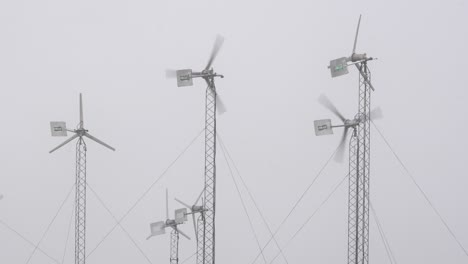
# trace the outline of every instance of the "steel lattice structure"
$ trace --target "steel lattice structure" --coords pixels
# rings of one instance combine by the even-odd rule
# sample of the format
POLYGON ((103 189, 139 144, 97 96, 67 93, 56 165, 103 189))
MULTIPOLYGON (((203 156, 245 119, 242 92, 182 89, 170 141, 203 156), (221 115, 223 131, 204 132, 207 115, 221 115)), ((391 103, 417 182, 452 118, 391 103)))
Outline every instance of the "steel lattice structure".
POLYGON ((179 240, 179 233, 176 228, 171 231, 170 246, 170 264, 178 264, 178 260, 179 260, 178 256, 179 240))
POLYGON ((76 168, 75 201, 75 264, 85 264, 86 252, 86 247, 85 243, 86 239, 86 150, 86 144, 82 136, 79 136, 78 140, 76 144, 76 168))
POLYGON ((359 79, 359 104, 358 113, 354 120, 359 120, 359 123, 354 127, 351 139, 349 145, 349 190, 348 213, 348 264, 365 264, 369 263, 369 189, 370 167, 370 106, 371 90, 369 85, 370 81, 370 72, 367 66, 367 62, 364 62, 359 65, 360 71, 364 72, 367 77, 367 82, 360 74, 359 79))
POLYGON ((197 256, 196 263, 199 264, 203 264, 204 262, 204 257, 205 253, 204 248, 204 236, 203 232, 204 228, 204 213, 202 212, 198 218, 196 227, 198 231, 197 232, 197 256))
POLYGON ((203 207, 205 211, 203 225, 203 239, 198 241, 198 243, 203 243, 203 255, 204 264, 215 264, 215 226, 216 192, 216 90, 213 77, 209 77, 205 79, 208 84, 206 91, 205 123, 205 186, 203 207))

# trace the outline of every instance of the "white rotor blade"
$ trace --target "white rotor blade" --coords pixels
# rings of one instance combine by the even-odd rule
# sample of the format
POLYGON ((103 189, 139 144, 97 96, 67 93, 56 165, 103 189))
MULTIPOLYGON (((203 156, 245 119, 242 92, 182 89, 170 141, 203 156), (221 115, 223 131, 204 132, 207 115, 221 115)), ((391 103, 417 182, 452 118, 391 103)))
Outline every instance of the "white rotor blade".
POLYGON ((214 91, 216 98, 215 96, 216 104, 216 109, 218 113, 218 114, 222 114, 226 112, 227 111, 225 105, 221 99, 218 92, 215 89, 208 81, 209 80, 206 80, 208 87, 214 91))
POLYGON ((217 110, 220 115, 226 112, 227 110, 226 111, 226 107, 225 105, 221 99, 221 98, 218 93, 216 97, 216 106, 217 110))
POLYGON ((83 136, 85 136, 94 141, 108 148, 113 151, 115 151, 115 148, 114 148, 100 140, 91 135, 87 132, 83 134, 85 135, 83 136))
POLYGON ((145 239, 148 240, 152 237, 155 236, 151 234, 145 239))
POLYGON ((348 131, 349 128, 347 127, 346 126, 343 132, 342 137, 339 144, 338 148, 335 154, 334 159, 337 162, 342 163, 344 159, 345 146, 346 138, 348 131))
POLYGON ((78 134, 73 135, 71 138, 70 138, 65 141, 61 144, 50 151, 48 152, 51 153, 55 151, 68 143, 78 137, 79 137, 78 134))
POLYGON ((166 187, 166 219, 169 219, 169 215, 168 202, 168 190, 166 187))
POLYGON ((380 107, 378 107, 374 108, 374 109, 370 111, 370 116, 371 120, 375 120, 383 118, 383 113, 380 107))
POLYGON ((84 127, 83 112, 82 96, 81 92, 79 96, 79 100, 80 116, 80 128, 83 128, 84 127))
POLYGON ((204 187, 202 191, 196 200, 194 204, 195 205, 196 205, 202 196, 205 190, 205 189, 204 187))
POLYGON ((357 64, 355 64, 362 77, 363 77, 365 82, 369 85, 373 92, 375 90, 373 86, 368 79, 367 74, 364 72, 362 70, 360 66, 360 63, 359 65, 357 64))
POLYGON ((355 54, 355 53, 357 42, 359 30, 361 18, 361 14, 359 17, 356 33, 354 43, 352 54, 352 55, 355 54))
POLYGON ((187 204, 176 198, 173 199, 175 200, 189 209, 192 209, 191 206, 190 206, 187 204))
POLYGON ((166 69, 165 74, 166 78, 168 79, 172 79, 177 77, 177 70, 171 69, 166 69))
POLYGON ((319 103, 336 115, 338 118, 344 122, 345 122, 346 119, 345 118, 339 111, 331 101, 323 94, 321 94, 318 99, 319 103))
POLYGON ((189 240, 191 240, 191 238, 179 229, 177 228, 175 228, 177 232, 184 236, 185 237, 189 240))
POLYGON ((218 53, 221 48, 222 45, 224 41, 224 39, 222 36, 218 35, 217 35, 212 51, 210 55, 209 61, 208 62, 205 68, 205 70, 211 69, 210 68, 211 66, 218 53))
POLYGON ((193 227, 194 225, 194 231, 196 238, 197 244, 198 242, 198 232, 196 222, 195 214, 192 213, 193 227))

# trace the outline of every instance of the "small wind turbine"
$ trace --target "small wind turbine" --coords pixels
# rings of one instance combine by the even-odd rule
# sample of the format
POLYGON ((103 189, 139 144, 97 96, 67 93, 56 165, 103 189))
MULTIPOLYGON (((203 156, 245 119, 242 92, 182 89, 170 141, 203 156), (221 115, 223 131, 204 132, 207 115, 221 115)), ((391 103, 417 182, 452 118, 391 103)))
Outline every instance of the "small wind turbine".
POLYGON ((191 214, 192 216, 193 225, 196 238, 197 243, 198 242, 199 236, 199 232, 202 232, 202 230, 198 230, 197 225, 195 214, 200 213, 199 220, 200 223, 204 222, 203 221, 205 209, 204 210, 203 205, 197 205, 202 196, 204 192, 204 189, 197 198, 192 206, 191 206, 184 202, 176 198, 174 198, 176 201, 183 205, 188 209, 190 210, 190 212, 186 214, 191 214))
POLYGON ((358 54, 356 51, 357 42, 361 18, 361 14, 358 21, 358 23, 354 43, 352 53, 349 57, 343 57, 330 61, 330 65, 327 67, 330 69, 332 77, 336 77, 344 75, 349 73, 348 66, 355 65, 360 73, 365 83, 374 91, 374 88, 371 83, 368 74, 365 70, 361 65, 361 64, 374 59, 371 57, 367 57, 366 53, 358 54))
POLYGON ((84 126, 83 111, 82 96, 80 92, 79 101, 79 107, 80 111, 78 128, 73 130, 67 129, 65 122, 50 122, 52 136, 67 136, 67 131, 74 133, 74 135, 58 146, 50 151, 49 153, 53 152, 75 139, 78 138, 76 145, 76 173, 75 196, 75 264, 85 264, 86 254, 85 248, 86 240, 86 153, 87 149, 85 144, 84 137, 88 138, 115 152, 114 148, 91 135, 84 126))
MULTIPOLYGON (((357 114, 353 119, 346 119, 330 100, 326 96, 322 94, 318 100, 322 105, 338 117, 342 121, 342 125, 332 125, 331 119, 326 119, 318 120, 314 121, 315 133, 318 136, 333 134, 333 128, 343 127, 344 129, 338 148, 335 155, 335 160, 338 162, 342 162, 344 157, 345 145, 346 139, 348 134, 349 128, 355 129, 360 122, 365 121, 368 117, 357 114)), ((370 111, 370 116, 372 120, 380 119, 383 115, 380 106, 370 111)))
POLYGON ((187 209, 185 208, 175 210, 175 219, 169 219, 168 196, 168 192, 166 188, 166 221, 162 221, 156 222, 150 224, 150 228, 151 234, 147 238, 147 240, 154 236, 165 234, 165 229, 169 227, 172 228, 171 234, 170 247, 170 264, 178 264, 178 257, 179 237, 179 233, 185 237, 190 240, 190 237, 181 231, 177 226, 184 223, 187 221, 187 209))
POLYGON ((166 69, 166 78, 177 78, 177 87, 193 86, 193 78, 203 78, 206 82, 209 88, 216 96, 215 100, 217 105, 217 110, 219 114, 226 112, 226 108, 223 102, 217 93, 214 84, 214 77, 224 78, 224 76, 216 73, 211 66, 217 56, 219 51, 224 43, 224 38, 218 35, 216 39, 211 53, 207 64, 204 69, 200 72, 193 72, 192 69, 184 69, 178 70, 166 69))
POLYGON ((205 161, 204 172, 205 178, 203 208, 206 210, 198 224, 201 228, 199 234, 201 239, 197 239, 197 249, 201 248, 201 255, 197 255, 197 264, 215 264, 215 235, 216 175, 216 109, 221 113, 226 111, 226 110, 217 93, 214 81, 215 77, 225 77, 213 71, 212 65, 224 41, 224 39, 219 35, 216 40, 207 64, 201 72, 194 72, 190 69, 179 70, 175 72, 170 70, 166 71, 166 77, 177 77, 177 83, 178 87, 189 86, 193 86, 193 78, 200 78, 204 79, 208 86, 206 90, 205 115, 205 161))

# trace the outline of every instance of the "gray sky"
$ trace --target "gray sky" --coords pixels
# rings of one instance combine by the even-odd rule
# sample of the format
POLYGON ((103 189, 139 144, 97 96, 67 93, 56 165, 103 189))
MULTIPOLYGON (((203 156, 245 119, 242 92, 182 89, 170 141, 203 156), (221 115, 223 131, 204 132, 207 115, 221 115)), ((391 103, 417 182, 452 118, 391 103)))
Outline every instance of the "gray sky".
MULTIPOLYGON (((86 127, 91 133, 118 149, 114 153, 88 140, 88 182, 116 217, 120 218, 200 131, 204 124, 204 83, 197 79, 193 87, 177 88, 175 81, 163 78, 165 68, 203 68, 217 33, 225 36, 225 44, 213 66, 226 77, 217 81, 218 89, 229 111, 218 118, 218 129, 243 177, 272 228, 274 230, 337 146, 341 130, 328 137, 314 136, 313 120, 334 117, 315 100, 325 93, 347 117, 353 117, 357 109, 357 73, 353 69, 349 75, 331 80, 327 67, 330 59, 350 55, 358 16, 363 15, 357 51, 379 58, 370 63, 375 90, 371 103, 383 109, 384 119, 375 122, 464 246, 468 248, 468 199, 465 166, 468 162, 467 120, 468 80, 464 64, 468 59, 468 1, 266 1, 171 1, 123 0, 45 1, 17 0, 0 2, 0 114, 2 122, 0 157, 0 191, 5 197, 0 202, 0 219, 34 242, 38 241, 74 182, 74 143, 53 154, 47 153, 64 139, 50 137, 49 121, 65 120, 70 128, 78 124, 78 93, 83 92, 86 127)), ((377 133, 372 130, 372 151, 371 198, 398 263, 467 263, 468 259, 433 212, 377 133)), ((122 223, 153 263, 165 263, 169 257, 169 236, 156 237, 148 241, 149 222, 164 220, 164 189, 169 187, 170 195, 192 202, 201 190, 203 181, 203 137, 200 137, 122 223)), ((309 262, 345 263, 347 251, 347 186, 345 182, 284 251, 290 263, 309 262)), ((218 148, 217 260, 224 263, 251 263, 258 250, 221 151, 218 148)), ((347 172, 347 165, 332 162, 279 233, 278 242, 283 246, 347 172)), ((88 259, 87 263, 148 263, 121 229, 117 228, 88 259)), ((73 234, 65 245, 74 200, 70 197, 41 245, 44 251, 60 261, 66 246, 65 263, 73 263, 73 234)), ((93 194, 88 192, 88 233, 87 248, 89 253, 115 223, 93 194)), ((0 263, 25 264, 33 248, 4 226, 0 226, 0 263)), ((371 262, 389 263, 375 224, 371 218, 371 262)), ((267 242, 268 233, 248 199, 247 205, 261 243, 267 242)), ((195 251, 195 242, 181 240, 180 258, 185 259, 195 251)), ((36 252, 30 264, 52 263, 42 253, 36 252)), ((270 246, 264 254, 269 261, 276 254, 276 248, 270 246)), ((181 228, 194 238, 191 222, 181 228)), ((171 200, 171 210, 180 207, 171 200)), ((275 263, 285 263, 280 257, 275 263)))

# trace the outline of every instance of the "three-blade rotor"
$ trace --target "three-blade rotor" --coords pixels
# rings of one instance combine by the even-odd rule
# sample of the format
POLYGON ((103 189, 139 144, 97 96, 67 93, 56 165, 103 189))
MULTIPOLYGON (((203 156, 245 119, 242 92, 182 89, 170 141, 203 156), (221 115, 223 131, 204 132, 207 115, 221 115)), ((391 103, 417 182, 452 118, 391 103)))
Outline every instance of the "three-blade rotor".
POLYGON ((52 136, 66 136, 68 132, 76 133, 72 137, 68 139, 50 151, 49 150, 49 154, 53 152, 75 139, 78 138, 86 137, 107 148, 113 151, 116 149, 109 145, 104 142, 93 136, 84 128, 83 105, 82 95, 80 92, 79 99, 79 120, 78 129, 70 130, 66 128, 65 122, 51 122, 51 128, 52 136))
POLYGON ((329 66, 331 73, 331 77, 336 77, 348 74, 348 67, 354 64, 367 85, 374 91, 375 90, 366 73, 362 68, 362 64, 368 61, 373 59, 372 57, 368 58, 365 52, 360 54, 356 53, 357 44, 360 26, 361 18, 360 14, 356 30, 355 39, 354 38, 353 48, 351 56, 339 58, 331 61, 329 66))
POLYGON ((202 191, 195 201, 193 205, 191 206, 184 202, 176 198, 174 199, 178 202, 190 210, 190 214, 192 215, 192 220, 195 234, 197 242, 198 242, 198 230, 196 224, 195 214, 198 213, 199 213, 203 214, 205 210, 204 210, 203 206, 199 206, 197 205, 202 196, 204 192, 204 190, 202 190, 202 191))
POLYGON ((177 78, 177 87, 192 86, 193 84, 193 78, 203 78, 208 85, 208 87, 214 91, 216 95, 216 107, 218 114, 222 114, 227 111, 225 105, 217 92, 214 87, 214 77, 219 77, 224 78, 224 76, 219 74, 215 73, 212 66, 224 42, 224 37, 217 35, 211 52, 207 63, 204 69, 200 72, 194 72, 190 69, 180 69, 182 70, 166 69, 165 74, 167 78, 177 78))
POLYGON ((342 162, 344 157, 345 145, 346 139, 348 132, 349 128, 353 126, 353 122, 345 118, 332 102, 326 96, 322 94, 318 99, 319 103, 321 104, 330 111, 338 117, 343 123, 342 125, 332 126, 330 126, 330 130, 334 127, 344 127, 344 130, 340 141, 334 157, 336 162, 342 162))
POLYGON ((339 118, 343 123, 342 125, 332 125, 331 120, 327 119, 323 120, 317 120, 313 123, 315 123, 316 136, 324 135, 333 134, 332 129, 338 127, 343 127, 344 130, 337 149, 334 158, 338 162, 342 162, 344 158, 345 146, 347 136, 350 128, 354 128, 358 126, 361 122, 369 118, 373 120, 379 119, 383 117, 382 110, 378 107, 372 110, 369 117, 363 116, 359 116, 351 120, 345 118, 332 102, 329 98, 322 94, 318 99, 319 103, 323 105, 327 109, 339 118))

